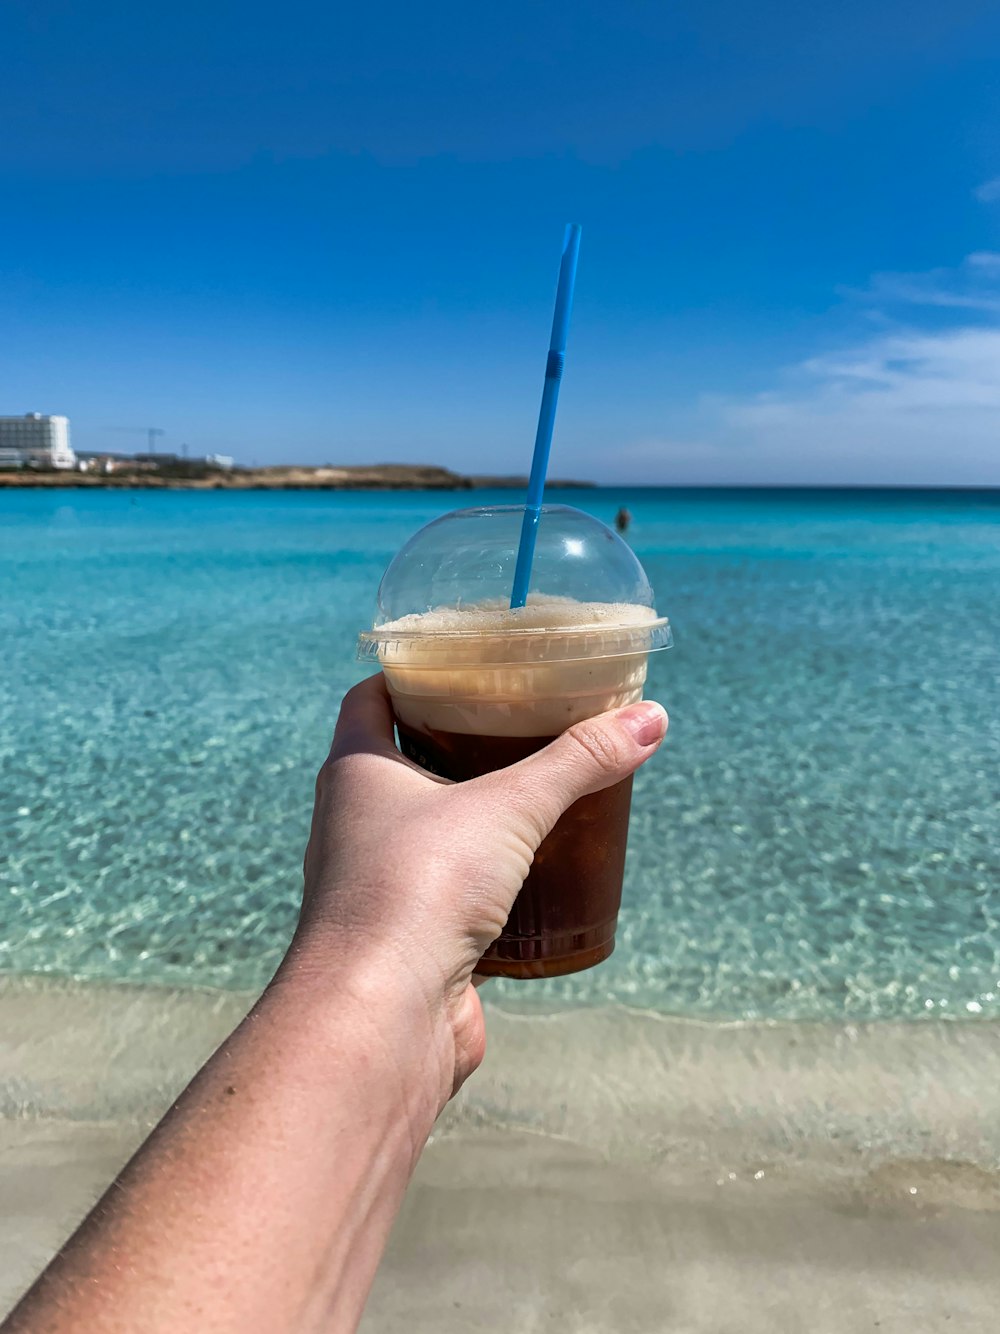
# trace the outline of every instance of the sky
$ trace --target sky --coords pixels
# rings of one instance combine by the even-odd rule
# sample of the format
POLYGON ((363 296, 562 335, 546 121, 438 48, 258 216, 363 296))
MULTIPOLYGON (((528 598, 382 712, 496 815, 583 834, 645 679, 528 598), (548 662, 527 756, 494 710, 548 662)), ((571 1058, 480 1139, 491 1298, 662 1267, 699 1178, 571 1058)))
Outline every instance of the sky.
POLYGON ((0 413, 65 412, 79 450, 143 450, 147 426, 163 429, 162 450, 232 453, 241 463, 431 462, 475 472, 526 472, 534 433, 564 223, 584 226, 577 292, 552 459, 552 474, 612 483, 1000 485, 1000 6, 979 0, 753 0, 510 0, 490 7, 429 0, 426 5, 203 0, 139 7, 131 0, 3 0, 0 20, 0 413))

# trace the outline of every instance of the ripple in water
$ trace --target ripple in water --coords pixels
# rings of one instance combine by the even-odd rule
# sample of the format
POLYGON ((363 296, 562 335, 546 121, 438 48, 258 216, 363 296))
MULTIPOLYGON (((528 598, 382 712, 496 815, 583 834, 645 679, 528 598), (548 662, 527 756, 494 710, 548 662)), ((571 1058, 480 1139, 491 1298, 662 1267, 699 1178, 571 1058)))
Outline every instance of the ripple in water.
MULTIPOLYGON (((1000 1014, 1000 611, 1000 501, 988 495, 582 492, 568 499, 608 520, 624 497, 636 518, 632 538, 675 628, 676 648, 653 659, 650 689, 672 712, 669 744, 637 779, 624 906, 617 953, 605 967, 561 982, 495 986, 508 1005, 619 1002, 677 1013, 787 1018, 981 1016, 1000 1014)), ((340 697, 358 675, 353 636, 369 617, 379 575, 396 548, 419 524, 461 500, 441 495, 0 494, 0 632, 6 672, 0 703, 0 969, 252 988, 267 978, 293 929, 315 770, 325 753, 340 697)))

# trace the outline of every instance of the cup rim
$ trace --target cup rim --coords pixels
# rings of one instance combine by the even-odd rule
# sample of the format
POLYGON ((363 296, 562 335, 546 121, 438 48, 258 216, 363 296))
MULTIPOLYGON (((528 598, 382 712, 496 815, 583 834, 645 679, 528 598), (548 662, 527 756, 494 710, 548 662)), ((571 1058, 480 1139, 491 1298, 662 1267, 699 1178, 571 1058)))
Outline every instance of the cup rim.
POLYGON ((386 631, 386 626, 375 626, 370 630, 360 632, 359 639, 366 642, 373 641, 391 642, 397 640, 426 639, 432 641, 457 638, 484 641, 503 640, 538 635, 543 635, 550 639, 555 636, 572 636, 597 633, 612 634, 643 633, 665 627, 669 628, 669 617, 661 616, 651 620, 622 625, 606 622, 593 622, 570 625, 554 625, 512 626, 499 631, 484 632, 475 630, 457 629, 430 631, 418 628, 386 631))
POLYGON ((672 647, 673 639, 669 618, 664 617, 620 627, 607 623, 591 623, 586 625, 517 627, 488 633, 462 629, 453 629, 429 632, 425 629, 386 630, 380 626, 359 633, 357 655, 362 660, 389 661, 389 665, 410 670, 439 670, 443 667, 511 667, 643 655, 672 647), (491 645, 523 643, 533 637, 544 637, 546 652, 537 656, 488 658, 485 653, 473 663, 449 664, 440 660, 448 644, 477 642, 487 651, 491 645), (428 653, 439 661, 407 662, 405 653, 418 641, 426 641, 428 653), (594 653, 580 653, 582 643, 597 636, 606 641, 594 653), (399 650, 400 657, 393 662, 392 646, 399 650), (565 650, 561 653, 551 651, 559 647, 565 650))

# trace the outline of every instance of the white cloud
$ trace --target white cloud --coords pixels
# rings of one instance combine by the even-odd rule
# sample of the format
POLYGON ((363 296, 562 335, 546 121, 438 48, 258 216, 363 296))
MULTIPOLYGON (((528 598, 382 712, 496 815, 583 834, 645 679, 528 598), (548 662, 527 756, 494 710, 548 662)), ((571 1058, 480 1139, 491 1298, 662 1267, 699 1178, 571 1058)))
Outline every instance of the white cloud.
POLYGON ((1000 253, 983 251, 971 253, 956 269, 940 268, 921 273, 876 273, 864 289, 842 289, 843 296, 883 308, 905 305, 974 310, 1000 314, 1000 253))
POLYGON ((937 484, 1000 484, 1000 329, 961 329, 936 333, 910 332, 877 337, 840 355, 811 358, 792 371, 784 388, 722 405, 719 423, 762 465, 766 471, 786 470, 788 480, 937 484))
POLYGON ((982 202, 993 202, 1000 199, 1000 177, 996 177, 982 183, 974 189, 973 193, 976 199, 982 202))
POLYGON ((878 274, 864 292, 851 294, 875 307, 885 327, 840 349, 807 358, 781 372, 774 387, 747 397, 703 401, 698 417, 698 444, 646 440, 621 455, 624 468, 643 466, 646 480, 689 482, 831 483, 1000 485, 1000 263, 1000 254, 981 252, 967 257, 958 268, 923 274, 878 274), (905 307, 906 321, 899 319, 897 307, 905 307))

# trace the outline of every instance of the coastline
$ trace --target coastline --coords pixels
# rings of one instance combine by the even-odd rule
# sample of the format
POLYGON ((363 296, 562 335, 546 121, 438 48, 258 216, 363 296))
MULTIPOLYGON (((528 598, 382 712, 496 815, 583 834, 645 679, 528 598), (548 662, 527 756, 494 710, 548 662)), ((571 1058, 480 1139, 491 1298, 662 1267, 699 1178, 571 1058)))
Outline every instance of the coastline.
MULTIPOLYGON (((486 1063, 441 1117, 398 1222, 363 1328, 373 1334, 508 1328, 637 1331, 808 1328, 838 1334, 879 1325, 881 1332, 985 1327, 1000 1293, 993 1260, 1000 1240, 1000 1025, 991 1022, 713 1023, 621 1009, 570 1009, 525 1017, 487 1003, 489 1047, 486 1063)), ((196 1068, 246 1011, 250 994, 1 978, 0 1185, 7 1203, 0 1247, 0 1309, 5 1309, 77 1222, 196 1068)))
MULTIPOLYGON (((341 467, 291 467, 237 468, 232 471, 191 469, 187 472, 128 470, 107 474, 66 471, 54 472, 0 470, 0 490, 177 490, 278 491, 282 490, 357 491, 393 491, 526 490, 528 477, 511 475, 460 474, 446 468, 429 465, 348 465, 341 467)), ((1000 498, 1000 484, 798 483, 745 483, 672 481, 668 483, 596 482, 590 480, 547 478, 547 490, 612 490, 616 495, 667 492, 684 497, 738 498, 748 495, 766 495, 789 502, 807 498, 836 499, 846 497, 890 498, 899 496, 951 500, 964 497, 996 503, 1000 498)))
MULTIPOLYGON (((109 474, 65 470, 49 472, 25 470, 0 472, 0 489, 42 489, 263 490, 382 490, 435 490, 526 489, 528 477, 460 474, 443 467, 414 465, 383 465, 328 467, 273 467, 224 470, 172 465, 161 469, 123 467, 109 474)), ((546 484, 550 488, 592 488, 594 483, 584 481, 549 479, 546 484)))

